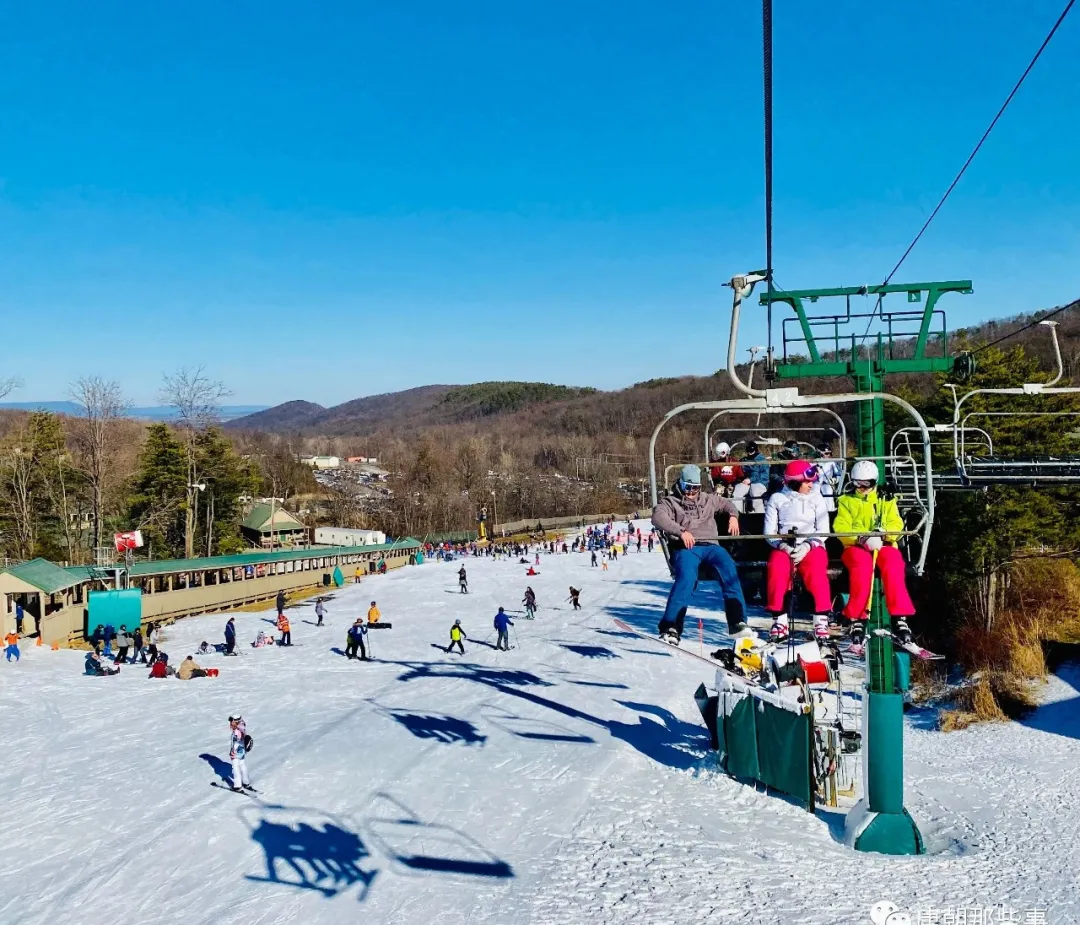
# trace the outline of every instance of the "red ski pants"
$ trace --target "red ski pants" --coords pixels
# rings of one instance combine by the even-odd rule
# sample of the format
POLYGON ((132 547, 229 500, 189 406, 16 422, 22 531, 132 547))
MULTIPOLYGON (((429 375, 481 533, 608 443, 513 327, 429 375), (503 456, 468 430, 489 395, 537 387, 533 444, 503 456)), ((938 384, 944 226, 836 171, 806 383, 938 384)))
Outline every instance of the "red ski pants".
POLYGON ((767 566, 766 609, 775 614, 783 613, 785 595, 791 588, 793 567, 797 569, 807 590, 813 596, 815 613, 826 614, 831 611, 831 596, 827 569, 828 563, 827 554, 823 546, 815 544, 796 567, 787 551, 775 548, 771 551, 767 566))
MULTIPOLYGON (((906 587, 904 558, 895 546, 885 545, 877 552, 877 571, 884 589, 886 608, 892 617, 907 617, 914 614, 915 609, 906 587)), ((865 619, 872 584, 873 554, 862 545, 852 545, 844 550, 842 561, 849 573, 849 599, 843 613, 848 619, 865 619)))

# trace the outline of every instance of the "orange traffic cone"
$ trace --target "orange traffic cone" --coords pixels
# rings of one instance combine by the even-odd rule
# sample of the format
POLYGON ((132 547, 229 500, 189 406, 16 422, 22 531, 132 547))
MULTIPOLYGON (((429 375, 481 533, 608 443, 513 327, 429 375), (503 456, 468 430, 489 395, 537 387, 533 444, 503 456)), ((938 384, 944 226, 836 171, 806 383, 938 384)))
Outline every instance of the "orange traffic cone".
POLYGON ((35 645, 37 646, 41 646, 42 644, 42 639, 40 635, 40 634, 36 637, 36 641, 35 645))

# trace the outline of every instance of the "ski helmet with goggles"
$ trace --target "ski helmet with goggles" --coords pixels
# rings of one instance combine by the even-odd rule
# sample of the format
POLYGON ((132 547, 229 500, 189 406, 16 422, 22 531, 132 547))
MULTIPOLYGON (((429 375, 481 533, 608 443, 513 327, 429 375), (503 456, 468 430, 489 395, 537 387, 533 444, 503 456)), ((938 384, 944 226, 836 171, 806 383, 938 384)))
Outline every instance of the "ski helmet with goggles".
POLYGON ((234 722, 238 722, 242 720, 242 717, 239 713, 230 715, 228 720, 230 723, 234 722))
POLYGON ((876 464, 869 460, 857 460, 851 469, 850 476, 852 482, 877 482, 879 473, 876 464))
POLYGON ((795 439, 786 441, 783 445, 782 452, 790 457, 797 457, 801 451, 800 444, 795 439))
POLYGON ((805 461, 797 460, 793 460, 787 464, 784 470, 784 480, 790 482, 812 482, 817 480, 818 476, 817 468, 813 465, 805 461))
POLYGON ((719 442, 714 449, 717 456, 727 456, 730 452, 730 445, 726 442, 719 442))

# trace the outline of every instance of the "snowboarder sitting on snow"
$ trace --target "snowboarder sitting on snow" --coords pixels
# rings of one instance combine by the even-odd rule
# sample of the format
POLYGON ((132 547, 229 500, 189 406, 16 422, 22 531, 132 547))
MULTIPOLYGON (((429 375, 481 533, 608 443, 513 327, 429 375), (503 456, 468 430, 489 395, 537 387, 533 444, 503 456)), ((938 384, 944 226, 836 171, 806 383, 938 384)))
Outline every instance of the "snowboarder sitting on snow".
POLYGON ((215 652, 215 648, 206 641, 202 641, 197 649, 197 653, 203 655, 211 654, 215 652))
POLYGON ((360 653, 359 660, 368 660, 364 640, 364 638, 368 631, 361 618, 358 618, 347 632, 346 657, 352 659, 356 659, 358 648, 360 653))
POLYGON ((672 568, 674 580, 659 628, 659 633, 677 643, 681 636, 686 609, 691 601, 701 566, 706 565, 717 575, 723 593, 729 633, 733 635, 753 635, 745 620, 745 602, 739 577, 732 556, 717 541, 716 514, 727 515, 729 535, 739 535, 738 514, 732 502, 715 494, 703 495, 701 489, 701 470, 696 464, 684 465, 671 494, 660 501, 653 510, 652 521, 659 530, 673 538, 672 568))
POLYGON ((159 678, 163 679, 169 677, 169 667, 165 659, 159 658, 154 662, 148 675, 148 679, 159 678))
POLYGON ((91 676, 104 676, 119 674, 119 667, 107 667, 102 663, 101 658, 95 650, 91 650, 86 656, 84 664, 85 665, 84 674, 91 676))
POLYGON ((261 647, 273 644, 273 637, 261 630, 252 644, 252 647, 261 647))
POLYGON ((458 618, 450 630, 450 644, 447 648, 447 653, 451 652, 455 645, 459 648, 461 655, 465 654, 462 640, 468 636, 461 626, 461 622, 458 618))
POLYGON ((509 650, 508 627, 514 625, 502 607, 499 607, 498 612, 494 619, 494 627, 498 633, 496 649, 509 650))
POLYGON ((244 789, 253 790, 246 766, 246 753, 252 746, 252 741, 246 730, 246 724, 240 714, 229 716, 230 734, 230 749, 229 756, 232 767, 232 789, 241 793, 244 789))
POLYGON ((570 600, 572 603, 574 610, 580 609, 580 604, 579 600, 580 590, 570 586, 569 588, 570 596, 570 600))
POLYGON ((195 678, 200 678, 207 677, 207 672, 198 665, 194 660, 193 656, 190 655, 183 660, 177 674, 180 680, 189 680, 195 678))
POLYGON ((887 609, 893 620, 893 630, 902 642, 911 642, 911 633, 907 618, 914 614, 915 608, 906 587, 904 558, 895 544, 905 527, 894 498, 881 496, 877 490, 878 466, 870 460, 858 460, 851 468, 851 487, 838 501, 833 530, 839 534, 853 534, 840 537, 845 549, 841 560, 849 572, 850 594, 842 615, 852 622, 850 634, 853 643, 860 644, 865 637, 865 624, 875 566, 881 579, 887 609))

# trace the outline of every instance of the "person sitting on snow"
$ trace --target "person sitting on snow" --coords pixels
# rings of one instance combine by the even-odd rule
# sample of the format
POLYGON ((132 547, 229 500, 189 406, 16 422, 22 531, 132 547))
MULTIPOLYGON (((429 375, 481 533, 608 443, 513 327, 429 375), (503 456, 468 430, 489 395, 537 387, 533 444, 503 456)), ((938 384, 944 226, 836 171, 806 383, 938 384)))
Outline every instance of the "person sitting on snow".
POLYGON ((109 667, 103 664, 102 660, 96 650, 91 650, 86 656, 84 663, 84 673, 89 676, 105 676, 114 675, 119 673, 119 667, 109 667))
POLYGON ((189 655, 185 659, 178 670, 177 675, 180 680, 189 680, 195 678, 207 677, 207 672, 198 665, 194 660, 193 656, 189 655))
POLYGON ((902 642, 911 642, 911 631, 906 619, 914 614, 915 609, 906 586, 906 565, 896 543, 905 527, 895 499, 882 496, 877 489, 879 472, 876 463, 866 459, 856 461, 851 470, 851 487, 839 498, 833 528, 837 534, 851 534, 840 537, 845 547, 842 560, 849 573, 849 598, 842 615, 852 622, 850 634, 853 644, 861 644, 865 637, 874 568, 880 577, 885 596, 885 605, 893 620, 893 630, 902 642))
POLYGON ((827 555, 823 538, 812 534, 827 534, 830 530, 828 512, 825 501, 815 489, 819 471, 814 464, 797 460, 788 463, 783 472, 784 487, 769 498, 765 510, 764 531, 766 535, 780 534, 767 540, 772 549, 767 564, 766 609, 775 616, 769 639, 778 643, 789 636, 789 620, 785 600, 793 585, 793 571, 797 571, 814 600, 814 634, 819 640, 828 638, 828 617, 831 605, 827 555))
POLYGON ((682 467, 681 473, 670 494, 659 502, 653 510, 652 521, 656 528, 673 539, 672 566, 674 580, 658 630, 661 635, 676 643, 681 638, 686 609, 691 601, 701 565, 709 567, 717 576, 723 593, 729 634, 741 636, 753 634, 745 621, 745 602, 740 580, 732 557, 717 539, 717 515, 726 516, 729 535, 739 535, 738 513, 732 501, 715 494, 702 495, 700 466, 689 464, 682 467))

